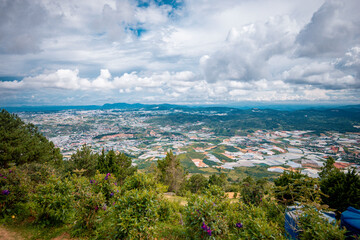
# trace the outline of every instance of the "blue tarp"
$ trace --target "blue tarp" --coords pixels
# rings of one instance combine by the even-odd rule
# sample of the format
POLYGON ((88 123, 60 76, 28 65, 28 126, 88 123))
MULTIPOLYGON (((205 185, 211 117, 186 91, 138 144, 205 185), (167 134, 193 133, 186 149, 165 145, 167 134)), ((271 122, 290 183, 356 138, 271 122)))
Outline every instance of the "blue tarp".
POLYGON ((346 228, 349 232, 348 236, 349 235, 355 235, 360 236, 360 210, 356 209, 352 207, 348 207, 346 211, 344 211, 341 215, 341 226, 346 228))

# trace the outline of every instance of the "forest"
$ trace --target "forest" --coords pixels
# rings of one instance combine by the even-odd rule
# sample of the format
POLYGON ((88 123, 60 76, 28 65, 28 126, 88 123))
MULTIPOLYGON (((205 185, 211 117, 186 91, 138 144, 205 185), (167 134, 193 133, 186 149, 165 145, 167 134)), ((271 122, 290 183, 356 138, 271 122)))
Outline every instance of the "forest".
MULTIPOLYGON (((285 213, 288 206, 301 206, 296 233, 298 239, 352 239, 346 228, 340 227, 339 216, 350 206, 360 209, 360 178, 353 168, 345 172, 334 167, 334 159, 328 158, 320 173, 318 178, 311 178, 297 171, 285 172, 273 181, 266 178, 258 179, 247 177, 233 183, 225 173, 215 173, 207 177, 201 174, 189 174, 184 168, 180 159, 170 151, 165 158, 150 166, 147 171, 141 171, 132 165, 132 159, 123 153, 112 150, 95 154, 88 145, 84 145, 73 154, 69 160, 64 161, 58 149, 42 135, 34 125, 24 123, 17 115, 1 110, 0 118, 0 223, 9 228, 23 232, 27 239, 52 239, 65 232, 75 239, 285 239, 290 237, 285 228, 285 213), (332 224, 323 219, 321 213, 328 211, 335 211, 337 222, 332 224)), ((244 124, 253 124, 256 119, 248 119, 244 124)), ((352 117, 348 115, 347 122, 351 122, 352 117)), ((338 126, 346 129, 348 124, 338 126)))

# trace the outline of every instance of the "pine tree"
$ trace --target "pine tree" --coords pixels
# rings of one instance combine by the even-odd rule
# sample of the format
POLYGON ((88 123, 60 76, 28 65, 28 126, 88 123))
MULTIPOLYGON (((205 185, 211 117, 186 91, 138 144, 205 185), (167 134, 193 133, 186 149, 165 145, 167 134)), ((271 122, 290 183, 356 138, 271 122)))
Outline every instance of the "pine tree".
POLYGON ((41 163, 46 162, 53 163, 59 166, 62 162, 62 156, 59 149, 54 147, 53 143, 48 141, 46 137, 43 136, 33 124, 26 124, 16 115, 10 113, 3 109, 0 113, 0 168, 8 168, 10 164, 21 165, 26 163, 37 162, 41 163))
POLYGON ((180 189, 182 184, 183 184, 185 177, 185 173, 183 168, 180 164, 180 162, 173 153, 171 150, 170 152, 168 152, 165 158, 161 160, 158 160, 158 177, 161 182, 169 186, 169 191, 172 191, 177 193, 180 189))
POLYGON ((70 160, 72 165, 73 165, 73 169, 75 169, 82 170, 80 169, 86 170, 84 174, 84 176, 91 177, 89 176, 94 176, 96 172, 96 167, 98 158, 97 154, 93 154, 91 148, 85 144, 84 144, 81 149, 79 149, 73 154, 72 155, 70 160))

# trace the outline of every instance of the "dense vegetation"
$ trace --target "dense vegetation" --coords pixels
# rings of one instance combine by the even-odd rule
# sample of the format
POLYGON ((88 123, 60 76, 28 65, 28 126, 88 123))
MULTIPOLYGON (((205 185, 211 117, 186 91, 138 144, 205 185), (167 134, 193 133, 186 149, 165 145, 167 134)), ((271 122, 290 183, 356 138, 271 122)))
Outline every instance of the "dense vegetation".
MULTIPOLYGON (((163 125, 175 125, 187 123, 202 122, 207 126, 214 130, 216 135, 229 136, 234 135, 239 129, 249 131, 261 129, 276 130, 311 130, 317 133, 327 131, 350 132, 359 132, 360 130, 353 125, 359 125, 360 113, 360 108, 355 108, 333 109, 327 109, 319 110, 311 109, 292 111, 281 111, 269 109, 244 110, 228 108, 205 109, 202 111, 193 111, 173 113, 168 115, 164 115, 150 120, 151 122, 163 125), (216 110, 216 112, 211 112, 210 110, 216 110)), ((191 126, 195 129, 200 126, 191 126)))
POLYGON ((338 224, 332 225, 320 217, 319 211, 330 207, 340 212, 348 206, 360 208, 360 178, 352 171, 345 173, 336 170, 330 158, 322 170, 320 179, 313 179, 297 172, 285 173, 273 183, 265 179, 256 180, 250 177, 245 178, 238 182, 229 182, 226 174, 212 174, 208 179, 201 174, 188 175, 175 155, 170 152, 152 168, 150 173, 140 173, 131 163, 131 159, 124 154, 112 151, 95 154, 86 144, 74 154, 68 162, 59 159, 58 150, 30 125, 24 124, 17 116, 1 111, 1 132, 8 137, 1 140, 0 199, 0 221, 10 226, 17 225, 29 227, 37 230, 32 232, 32 239, 51 238, 60 231, 65 231, 80 239, 269 239, 285 239, 284 214, 286 206, 296 204, 304 206, 303 212, 299 217, 299 239, 345 239, 345 229, 339 228, 338 224), (29 142, 35 151, 40 146, 45 146, 43 152, 32 153, 24 157, 30 149, 29 142), (225 192, 234 192, 234 198, 229 198, 225 192), (170 190, 174 194, 164 194, 170 190), (341 197, 347 201, 339 201, 341 197), (26 160, 18 161, 19 157, 26 160), (12 151, 7 150, 11 146, 12 151))

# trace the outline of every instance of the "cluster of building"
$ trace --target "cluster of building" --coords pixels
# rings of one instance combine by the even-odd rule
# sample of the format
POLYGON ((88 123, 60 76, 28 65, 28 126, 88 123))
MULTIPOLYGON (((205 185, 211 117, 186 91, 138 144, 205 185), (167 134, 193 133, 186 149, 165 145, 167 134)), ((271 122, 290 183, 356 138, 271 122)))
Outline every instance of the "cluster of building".
POLYGON ((345 169, 350 166, 360 169, 359 165, 360 149, 360 133, 349 133, 327 132, 317 135, 309 131, 281 131, 259 130, 247 135, 227 137, 223 136, 216 136, 210 128, 201 122, 173 125, 153 124, 150 120, 170 113, 170 111, 131 111, 109 110, 94 110, 82 111, 68 110, 54 113, 20 113, 19 115, 24 121, 32 123, 39 127, 40 131, 60 148, 65 158, 69 158, 78 149, 84 144, 91 146, 93 150, 99 152, 103 149, 108 150, 112 149, 126 153, 133 157, 133 162, 139 164, 164 158, 167 151, 172 150, 176 155, 185 154, 197 168, 212 167, 227 169, 239 167, 250 167, 260 165, 268 166, 268 171, 277 172, 288 170, 300 169, 309 176, 316 177, 318 172, 328 157, 333 157, 336 161, 335 167, 345 169), (197 153, 196 157, 192 157, 191 152, 197 153))

